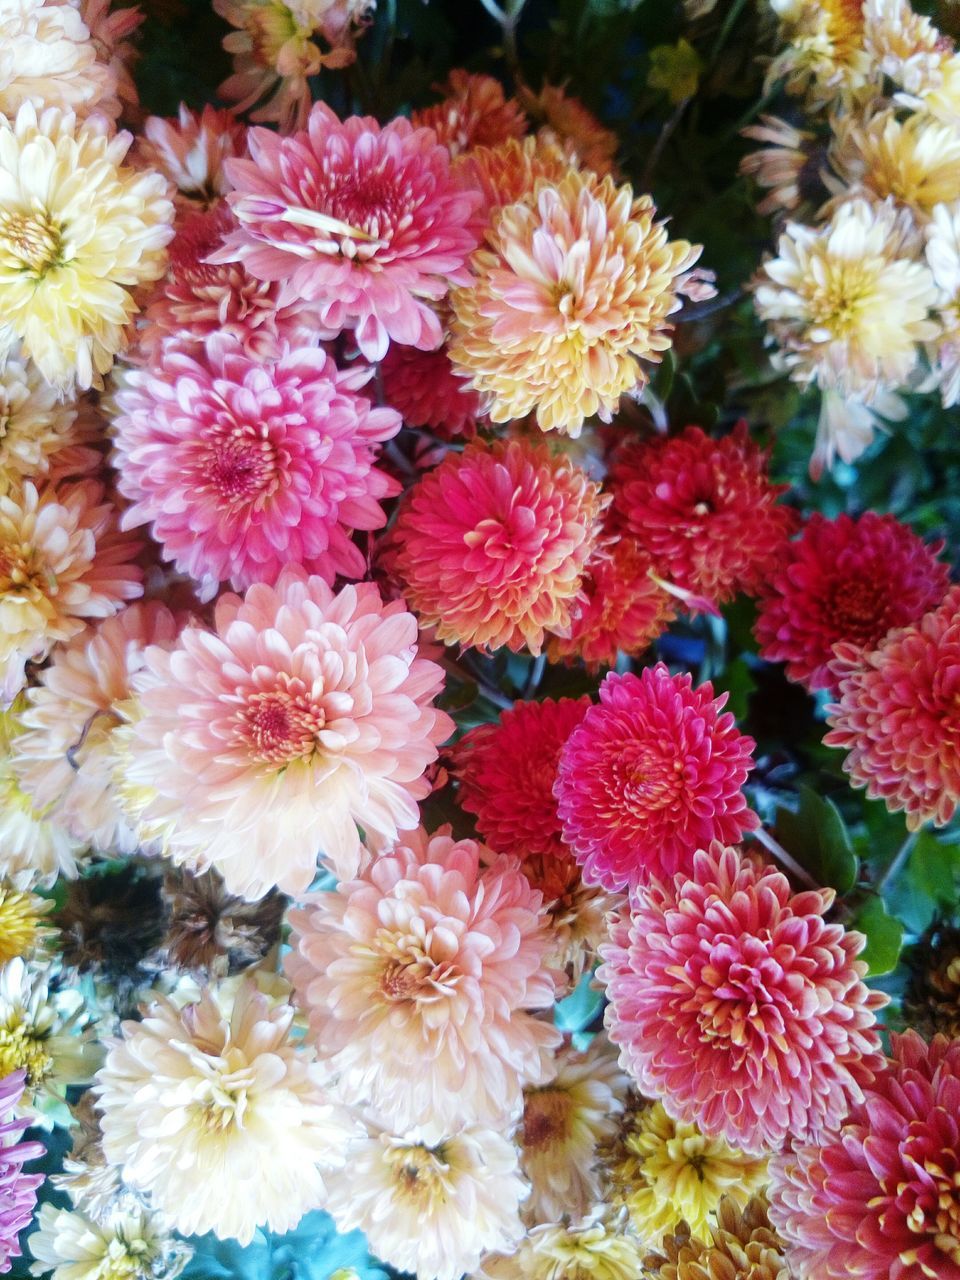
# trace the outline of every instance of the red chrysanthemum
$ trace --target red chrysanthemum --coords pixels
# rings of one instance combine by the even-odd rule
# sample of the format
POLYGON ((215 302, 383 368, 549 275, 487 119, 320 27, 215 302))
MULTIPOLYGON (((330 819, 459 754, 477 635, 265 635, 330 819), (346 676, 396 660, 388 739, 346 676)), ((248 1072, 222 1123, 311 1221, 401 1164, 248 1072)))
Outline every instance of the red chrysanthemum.
POLYGON ((615 664, 619 651, 631 656, 640 656, 675 617, 675 600, 651 575, 653 564, 631 537, 622 536, 606 553, 598 554, 590 564, 585 582, 586 601, 572 624, 569 637, 550 637, 547 652, 552 662, 578 657, 591 669, 615 664))
POLYGON ((555 789, 564 836, 583 868, 584 882, 615 890, 636 888, 652 876, 691 870, 694 853, 714 840, 733 844, 758 823, 741 790, 752 765, 753 740, 738 732, 732 713, 722 713, 727 694, 715 698, 709 681, 693 689, 691 674, 672 676, 662 662, 638 675, 609 673, 600 687, 600 704, 591 708, 561 750, 555 789))
POLYGON ((770 1218, 788 1245, 787 1258, 797 1276, 827 1280, 960 1280, 960 1041, 937 1035, 929 1045, 913 1030, 893 1038, 893 1057, 837 1132, 814 1146, 801 1146, 773 1160, 770 1218))
POLYGON ((786 663, 787 676, 812 691, 826 687, 836 692, 836 679, 829 670, 835 642, 863 649, 874 649, 891 629, 912 624, 942 600, 949 582, 949 567, 935 559, 943 544, 927 547, 915 533, 892 516, 867 512, 856 520, 845 514, 832 521, 814 513, 798 539, 788 546, 762 600, 755 631, 763 658, 786 663))
POLYGON ((866 653, 854 645, 837 645, 832 670, 839 687, 839 701, 826 709, 830 728, 824 743, 849 751, 843 766, 854 786, 866 788, 868 797, 882 800, 890 811, 905 811, 908 829, 915 830, 928 820, 942 826, 951 820, 960 802, 960 586, 954 586, 937 609, 925 615, 916 625, 891 631, 878 648, 866 653))
POLYGON ((749 1153, 779 1149, 788 1137, 809 1141, 839 1124, 884 1064, 874 1013, 888 998, 865 987, 866 964, 856 959, 866 938, 822 919, 836 895, 828 889, 795 893, 783 873, 717 843, 694 856, 691 873, 653 882, 637 894, 628 917, 616 922, 612 941, 600 948, 604 963, 598 971, 610 1001, 606 1016, 610 1039, 621 1047, 621 1060, 648 1096, 660 1097, 668 1114, 749 1153))
POLYGON ((403 585, 405 598, 426 627, 435 627, 437 638, 448 643, 540 652, 547 631, 565 631, 581 589, 584 567, 594 548, 604 503, 597 484, 565 458, 552 458, 547 449, 518 441, 489 443, 474 442, 460 454, 451 454, 411 490, 399 514, 394 531, 391 567, 403 585))
POLYGON ((414 126, 431 128, 439 141, 455 156, 478 146, 495 146, 509 139, 521 139, 527 131, 527 118, 516 98, 506 98, 501 83, 491 76, 470 73, 462 69, 453 69, 441 90, 446 95, 440 103, 412 113, 411 119, 414 126))
POLYGON ((406 346, 392 344, 380 366, 385 401, 400 414, 407 425, 419 428, 428 428, 445 439, 457 437, 474 438, 478 423, 483 416, 480 397, 467 381, 454 373, 445 346, 429 352, 406 346))
POLYGON ((230 241, 231 251, 257 279, 281 282, 281 301, 300 299, 316 302, 323 325, 337 332, 351 328, 366 360, 381 361, 391 340, 432 350, 442 339, 439 319, 428 303, 440 300, 452 284, 467 284, 466 260, 477 239, 468 225, 480 196, 462 187, 450 174, 450 155, 429 129, 417 129, 400 116, 382 127, 373 118, 352 116, 342 122, 325 103, 314 103, 306 129, 285 138, 261 127, 249 130, 249 159, 227 160, 227 172, 236 189, 227 196, 242 228, 230 241))
POLYGON ((459 781, 459 801, 462 807, 476 816, 476 827, 487 844, 499 853, 512 854, 524 859, 537 854, 568 860, 572 851, 564 841, 553 790, 561 748, 592 705, 589 696, 574 699, 520 701, 502 713, 498 722, 479 726, 466 733, 453 752, 453 770, 459 781))
POLYGON ((607 482, 614 495, 612 514, 617 527, 631 534, 654 561, 658 574, 682 590, 716 605, 731 600, 739 591, 755 595, 781 562, 785 544, 797 525, 797 513, 777 501, 787 486, 772 484, 767 475, 768 454, 750 439, 745 421, 741 422, 731 434, 718 441, 707 436, 699 427, 690 426, 678 435, 626 446, 614 460, 607 482))

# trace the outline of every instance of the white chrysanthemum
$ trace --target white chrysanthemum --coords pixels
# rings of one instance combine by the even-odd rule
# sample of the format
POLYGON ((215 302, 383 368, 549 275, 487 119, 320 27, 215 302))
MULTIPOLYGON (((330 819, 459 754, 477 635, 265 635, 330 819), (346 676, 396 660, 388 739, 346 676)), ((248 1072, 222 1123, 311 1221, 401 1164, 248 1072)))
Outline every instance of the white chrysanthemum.
POLYGON ((529 1189, 519 1174, 515 1146, 494 1130, 468 1126, 444 1136, 417 1130, 402 1135, 392 1133, 371 1122, 349 1147, 344 1168, 329 1180, 329 1195, 325 1207, 343 1233, 360 1227, 365 1233, 372 1251, 384 1261, 423 1280, 455 1280, 474 1269, 485 1252, 509 1251, 524 1232, 517 1209, 529 1189))
POLYGON ((950 407, 960 402, 960 202, 948 206, 942 205, 933 210, 931 221, 927 228, 926 258, 936 283, 941 292, 939 315, 941 330, 936 340, 936 364, 940 374, 940 389, 944 407, 950 407))
POLYGON ((907 417, 908 409, 904 400, 892 392, 879 391, 868 404, 855 396, 846 396, 832 389, 826 389, 822 395, 815 446, 810 463, 810 474, 816 480, 832 466, 836 457, 847 463, 855 461, 870 445, 876 432, 886 430, 886 422, 898 422, 907 417))
POLYGON ((78 1210, 59 1209, 48 1203, 41 1206, 38 1218, 38 1229, 30 1235, 28 1247, 35 1260, 30 1269, 32 1276, 50 1276, 52 1280, 159 1280, 176 1280, 193 1253, 189 1245, 174 1239, 163 1229, 156 1215, 133 1205, 112 1214, 104 1221, 96 1221, 78 1210))
POLYGON ((132 139, 126 132, 108 138, 106 121, 98 116, 79 126, 75 116, 50 107, 39 114, 30 102, 20 108, 14 121, 0 116, 0 351, 10 351, 18 339, 48 381, 62 388, 99 386, 125 342, 125 331, 138 309, 130 289, 160 277, 166 264, 165 246, 172 237, 173 204, 167 197, 167 183, 160 174, 126 168, 122 163, 132 139))
POLYGON ((922 94, 942 85, 942 66, 949 56, 947 44, 927 17, 914 12, 908 0, 865 0, 863 7, 864 31, 864 48, 873 66, 911 95, 922 94))
POLYGON ((12 766, 12 747, 23 728, 19 718, 25 704, 19 699, 9 711, 0 711, 0 874, 16 888, 22 890, 37 886, 50 887, 60 875, 75 879, 77 874, 76 857, 80 847, 58 823, 50 819, 21 788, 12 766))
POLYGON ((97 61, 97 51, 77 6, 69 3, 53 3, 48 0, 0 0, 0 113, 12 117, 25 102, 37 108, 56 107, 84 116, 94 111, 114 119, 119 113, 116 78, 111 69, 97 61))
POLYGON ((960 132, 929 116, 914 114, 901 122, 890 109, 863 120, 852 114, 836 122, 829 154, 831 163, 840 180, 829 181, 832 190, 845 198, 850 189, 857 189, 870 199, 888 200, 904 208, 922 225, 936 205, 960 199, 960 132))
POLYGON ((779 241, 777 258, 766 261, 754 283, 756 310, 780 348, 779 361, 795 381, 837 391, 867 403, 879 392, 904 385, 917 365, 918 345, 935 337, 938 327, 928 316, 939 295, 930 270, 918 258, 910 227, 889 203, 872 204, 861 198, 839 206, 826 226, 816 228, 790 223, 779 241))
POLYGON ((51 456, 74 443, 76 433, 72 430, 77 417, 76 405, 63 399, 32 364, 15 351, 0 370, 0 493, 5 493, 26 479, 35 479, 48 473, 51 456))
POLYGON ((141 595, 141 570, 131 562, 141 545, 117 533, 115 508, 103 501, 103 487, 91 479, 61 486, 48 485, 41 491, 28 481, 17 492, 0 496, 0 698, 9 703, 26 683, 25 663, 45 659, 55 643, 71 639, 82 630, 87 619, 110 616, 126 601, 141 595))
POLYGON ((132 678, 144 665, 144 650, 149 644, 171 649, 180 630, 174 615, 158 601, 133 605, 54 651, 51 663, 40 673, 40 684, 25 692, 29 704, 21 719, 26 731, 13 742, 14 768, 22 786, 38 807, 61 823, 73 837, 103 851, 134 852, 138 839, 116 800, 114 786, 117 761, 113 743, 115 729, 123 723, 122 707, 132 695, 132 678))
POLYGON ((644 1248, 638 1238, 602 1217, 593 1215, 579 1222, 542 1225, 531 1230, 515 1253, 509 1256, 494 1256, 483 1261, 479 1274, 491 1280, 635 1280, 641 1274, 644 1248))
POLYGON ((598 1035, 584 1054, 566 1046, 556 1057, 557 1074, 549 1084, 525 1089, 523 1121, 516 1137, 521 1149, 521 1167, 533 1186, 530 1198, 525 1207, 525 1217, 531 1222, 552 1222, 566 1215, 583 1216, 600 1198, 599 1176, 593 1165, 598 1144, 614 1136, 629 1082, 618 1066, 617 1054, 604 1035, 598 1035))
POLYGON ((33 1117, 35 1122, 49 1126, 53 1119, 70 1118, 63 1101, 67 1086, 89 1081, 100 1055, 99 1047, 90 1040, 90 1028, 82 1029, 83 1001, 78 990, 50 991, 48 970, 15 957, 0 967, 0 1079, 20 1069, 25 1072, 25 1086, 18 1108, 19 1113, 33 1117))
POLYGON ((294 1009, 261 993, 252 979, 241 982, 229 1013, 222 1010, 208 988, 197 1002, 179 1010, 169 999, 160 996, 141 1023, 123 1023, 123 1039, 108 1041, 109 1051, 96 1083, 106 1159, 123 1166, 126 1184, 151 1195, 152 1204, 178 1232, 187 1235, 208 1232, 248 1243, 259 1226, 283 1233, 325 1200, 324 1171, 342 1162, 347 1138, 354 1131, 348 1116, 326 1099, 312 1052, 291 1038, 294 1009))
POLYGON ((768 86, 785 77, 787 92, 805 95, 812 109, 862 89, 877 73, 864 49, 863 0, 770 0, 771 7, 780 18, 780 38, 785 47, 771 65, 767 80, 768 86))

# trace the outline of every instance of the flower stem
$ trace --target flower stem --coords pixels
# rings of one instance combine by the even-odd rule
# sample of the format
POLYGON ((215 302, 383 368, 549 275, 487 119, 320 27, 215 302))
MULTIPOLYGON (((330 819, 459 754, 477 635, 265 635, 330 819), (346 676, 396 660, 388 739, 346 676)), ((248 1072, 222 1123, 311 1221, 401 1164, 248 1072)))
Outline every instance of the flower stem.
POLYGON ((777 861, 781 863, 798 880, 809 888, 819 891, 820 887, 807 870, 798 863, 769 832, 761 827, 752 832, 753 837, 767 849, 777 861))
POLYGON ((875 886, 875 891, 879 896, 894 881, 903 869, 912 851, 917 839, 917 832, 908 832, 890 863, 875 886))

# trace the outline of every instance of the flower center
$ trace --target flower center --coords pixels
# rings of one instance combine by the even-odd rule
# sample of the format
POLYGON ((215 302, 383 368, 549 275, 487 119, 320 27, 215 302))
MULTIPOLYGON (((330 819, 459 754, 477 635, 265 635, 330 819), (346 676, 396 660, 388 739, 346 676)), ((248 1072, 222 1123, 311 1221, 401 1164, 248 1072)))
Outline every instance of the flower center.
POLYGON ((205 486, 215 491, 218 497, 231 505, 242 505, 255 501, 256 505, 261 505, 273 495, 279 487, 281 476, 277 453, 266 426, 242 425, 216 428, 202 464, 202 478, 205 486))
POLYGON ((618 747, 618 754, 612 762, 613 784, 610 791, 634 812, 669 810, 677 804, 683 791, 683 762, 673 755, 663 756, 653 742, 632 742, 618 747))
POLYGON ((875 273, 862 262, 845 262, 841 263, 824 264, 826 278, 813 292, 810 299, 810 313, 813 324, 827 330, 831 338, 847 338, 862 328, 862 316, 875 299, 875 273))
POLYGON ((450 997, 455 992, 460 976, 454 964, 449 961, 438 961, 424 951, 421 944, 411 939, 399 940, 382 930, 377 942, 385 960, 380 976, 380 991, 389 1003, 404 1003, 431 1004, 450 997))
POLYGON ((0 1077, 4 1077, 17 1070, 24 1070, 27 1084, 32 1090, 40 1085, 53 1068, 53 1060, 43 1047, 43 1040, 31 1033, 31 1029, 23 1023, 0 1028, 0 1077))
POLYGON ((547 1088, 526 1093, 522 1125, 522 1146, 528 1151, 542 1149, 556 1143, 562 1143, 569 1137, 570 1121, 573 1104, 570 1094, 564 1090, 547 1088))
POLYGON ((889 629, 888 617, 890 612, 888 595, 883 587, 870 580, 846 578, 836 583, 828 602, 828 609, 838 635, 862 646, 868 646, 879 640, 889 629))
POLYGON ((194 1105, 195 1120, 206 1134, 224 1134, 230 1130, 243 1128, 248 1105, 247 1091, 243 1088, 229 1087, 220 1081, 208 1081, 203 1095, 194 1105))
POLYGON ((318 750, 318 736, 326 723, 323 708, 298 691, 281 689, 253 694, 238 715, 240 736, 247 751, 255 760, 274 765, 285 765, 300 759, 311 759, 318 750))
POLYGON ((0 595, 13 594, 27 596, 36 599, 55 592, 56 582, 52 574, 45 573, 32 548, 27 543, 13 546, 0 546, 0 595))
POLYGON ((447 1176, 450 1170, 443 1144, 433 1148, 420 1144, 398 1144, 387 1148, 385 1158, 393 1173, 395 1190, 402 1199, 409 1201, 424 1209, 444 1203, 447 1197, 447 1176))
MULTIPOLYGON (((935 1248, 955 1265, 960 1265, 960 1159, 957 1152, 956 1121, 938 1109, 927 1121, 913 1121, 901 1146, 901 1155, 909 1180, 885 1189, 905 1212, 907 1228, 916 1235, 931 1238, 935 1248)), ((906 1266, 916 1262, 916 1253, 910 1249, 899 1256, 906 1266)))
POLYGON ((54 266, 62 265, 63 243, 61 229, 44 209, 28 213, 0 210, 0 257, 12 258, 14 267, 40 280, 54 266))

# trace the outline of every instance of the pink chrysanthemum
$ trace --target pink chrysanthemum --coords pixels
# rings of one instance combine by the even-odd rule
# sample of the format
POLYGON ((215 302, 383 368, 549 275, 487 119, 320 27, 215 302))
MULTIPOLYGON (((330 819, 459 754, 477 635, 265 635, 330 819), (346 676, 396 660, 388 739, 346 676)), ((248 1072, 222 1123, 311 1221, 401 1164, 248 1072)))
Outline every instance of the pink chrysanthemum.
POLYGON ((30 1122, 28 1118, 14 1119, 24 1085, 24 1071, 18 1071, 0 1080, 0 1274, 10 1271, 12 1259, 21 1256, 18 1234, 31 1222, 36 1202, 37 1189, 43 1180, 43 1175, 25 1174, 21 1170, 24 1163, 41 1157, 46 1153, 41 1142, 21 1142, 20 1138, 30 1122))
POLYGON ((483 417, 480 397, 465 380, 455 374, 445 347, 430 352, 392 343, 380 367, 385 401, 400 413, 405 423, 413 427, 430 429, 445 439, 460 437, 473 438, 483 417))
POLYGON ((166 853, 195 870, 216 866, 231 893, 257 898, 274 886, 300 894, 313 880, 320 851, 332 861, 340 877, 356 874, 362 849, 357 827, 388 842, 418 821, 417 802, 431 789, 423 775, 453 723, 430 703, 444 680, 439 666, 418 657, 416 620, 398 602, 384 605, 372 583, 348 586, 335 595, 323 581, 291 565, 273 586, 255 584, 244 597, 222 595, 216 606, 214 632, 188 626, 171 654, 153 647, 145 655, 150 674, 141 694, 142 714, 133 726, 125 781, 131 791, 139 790, 142 823, 166 835, 166 853))
POLYGON ((103 487, 91 478, 70 484, 48 485, 39 490, 29 481, 18 491, 0 497, 0 698, 8 704, 26 682, 25 663, 44 659, 55 643, 66 641, 81 631, 88 619, 107 617, 142 592, 142 572, 132 561, 143 545, 116 532, 116 510, 104 500, 103 487))
POLYGON ((133 676, 143 667, 145 647, 152 644, 171 649, 181 628, 172 613, 159 602, 132 605, 54 652, 52 663, 41 673, 40 684, 27 690, 29 705, 20 718, 26 730, 13 741, 13 768, 22 788, 45 817, 60 824, 73 838, 102 851, 134 852, 138 840, 115 800, 114 773, 117 763, 113 745, 114 731, 122 721, 122 707, 133 694, 133 676))
POLYGON ((392 340, 430 350, 441 344, 440 322, 428 302, 441 299, 452 284, 464 284, 470 278, 464 262, 476 243, 468 224, 478 197, 451 178, 449 154, 430 130, 416 129, 401 117, 382 127, 372 118, 352 117, 342 122, 322 101, 313 105, 307 129, 287 138, 257 127, 249 132, 250 159, 227 160, 227 173, 236 189, 227 196, 242 227, 232 239, 233 252, 257 279, 283 282, 282 298, 318 302, 322 324, 335 331, 352 328, 365 359, 380 361, 392 340))
POLYGON ((798 524, 795 511, 777 503, 786 486, 772 484, 767 477, 767 453, 750 440, 746 424, 742 421, 732 433, 719 441, 708 437, 699 427, 691 426, 676 436, 652 439, 623 449, 611 468, 607 483, 614 493, 612 513, 615 524, 636 539, 655 564, 658 574, 683 591, 715 605, 732 599, 738 592, 756 593, 782 562, 786 542, 798 524))
POLYGON ((493 649, 502 646, 539 653, 547 631, 565 631, 580 593, 584 567, 595 545, 603 503, 598 484, 564 458, 552 458, 546 448, 516 441, 469 445, 462 454, 452 454, 414 486, 401 510, 395 527, 392 563, 410 604, 441 641, 493 649))
POLYGON ((891 812, 905 811, 908 829, 915 830, 928 820, 939 826, 950 822, 960 803, 960 586, 949 590, 942 604, 915 625, 891 631, 877 649, 866 652, 854 645, 837 644, 832 672, 838 682, 839 701, 826 709, 830 726, 824 743, 849 751, 843 766, 854 786, 866 788, 868 797, 882 800, 891 812))
POLYGON ((866 943, 864 936, 822 919, 836 895, 828 889, 795 893, 783 873, 714 842, 709 851, 697 851, 690 871, 662 881, 656 878, 636 895, 629 915, 615 923, 612 941, 600 948, 604 962, 599 972, 610 1002, 606 1016, 610 1037, 621 1049, 621 1060, 648 1096, 661 1098, 668 1115, 749 1152, 779 1149, 788 1137, 811 1141, 840 1122, 884 1063, 874 1014, 889 998, 864 986, 865 963, 855 959, 866 943))
POLYGON ((939 1035, 928 1045, 913 1029, 893 1038, 893 1057, 837 1132, 811 1146, 801 1146, 776 1157, 772 1163, 770 1219, 787 1243, 787 1258, 795 1275, 837 1280, 960 1280, 960 1043, 939 1035))
POLYGON ((610 549, 596 556, 589 566, 585 582, 586 603, 580 608, 567 637, 550 637, 547 650, 550 660, 557 661, 578 658, 594 671, 603 665, 613 666, 620 652, 636 657, 641 655, 663 632, 675 616, 676 601, 652 575, 654 567, 650 559, 629 536, 622 536, 610 549))
POLYGON ((137 143, 137 153, 147 166, 160 170, 177 189, 182 197, 207 204, 225 194, 230 188, 224 169, 224 160, 244 153, 246 127, 231 111, 206 105, 199 114, 181 103, 177 118, 148 117, 143 126, 143 136, 137 143))
POLYGON ((653 875, 668 876, 691 869, 695 852, 715 840, 733 844, 758 823, 741 790, 751 768, 754 741, 737 730, 733 714, 721 712, 728 695, 715 698, 710 681, 693 689, 691 674, 672 676, 662 662, 638 675, 609 673, 599 688, 600 704, 592 707, 561 749, 555 790, 564 835, 582 866, 585 882, 613 890, 634 889, 653 875))
POLYGON ((566 861, 572 853, 563 839, 553 788, 561 749, 571 733, 582 721, 591 704, 588 695, 577 699, 521 701, 502 713, 498 722, 476 727, 464 735, 453 752, 453 770, 459 781, 458 801, 464 809, 476 816, 476 828, 488 845, 500 853, 517 855, 521 860, 539 854, 566 861))
POLYGON ((225 202, 214 209, 185 216, 169 249, 169 268, 144 312, 138 338, 140 348, 150 359, 159 360, 161 343, 172 338, 200 344, 211 334, 218 333, 234 338, 250 356, 259 360, 278 360, 286 346, 312 346, 335 335, 320 326, 315 307, 296 300, 280 305, 280 284, 254 279, 239 262, 213 263, 206 260, 223 245, 226 234, 236 228, 236 222, 225 202))
POLYGON ((398 415, 354 393, 369 380, 370 370, 360 366, 341 372, 321 348, 301 348, 284 353, 274 362, 254 361, 234 340, 213 335, 199 354, 176 343, 164 347, 156 365, 129 374, 116 397, 115 439, 119 490, 134 503, 123 516, 126 528, 149 524, 164 553, 210 595, 222 581, 240 590, 258 581, 274 581, 285 564, 296 563, 332 583, 336 575, 359 578, 367 571, 364 556, 349 536, 352 530, 379 528, 386 520, 378 499, 397 493, 399 485, 373 466, 376 444, 394 435, 401 425, 398 415))
POLYGON ((527 131, 527 118, 516 98, 507 99, 499 81, 488 75, 472 74, 462 69, 453 69, 441 90, 447 95, 439 104, 411 113, 414 126, 431 128, 439 141, 455 156, 478 146, 495 146, 509 139, 521 139, 527 131))
POLYGON ((551 1051, 562 1039, 550 1022, 533 1017, 531 1011, 552 1006, 555 980, 543 961, 551 939, 542 922, 541 895, 530 887, 514 859, 500 858, 472 840, 454 841, 446 827, 430 837, 422 830, 408 833, 391 853, 375 859, 359 878, 313 898, 306 910, 292 912, 295 950, 286 963, 299 1000, 308 1013, 318 1053, 336 1076, 338 1094, 351 1104, 366 1101, 398 1128, 424 1124, 441 1129, 464 1122, 498 1125, 520 1112, 524 1083, 544 1083, 553 1071, 551 1051))
POLYGON ((845 514, 832 521, 814 513, 798 540, 785 549, 778 568, 762 598, 756 631, 763 658, 785 662, 787 675, 810 690, 829 688, 836 692, 836 678, 829 671, 836 642, 864 650, 874 649, 891 629, 912 624, 943 599, 949 580, 949 567, 935 559, 943 544, 927 547, 915 534, 892 516, 867 512, 856 520, 845 514))

